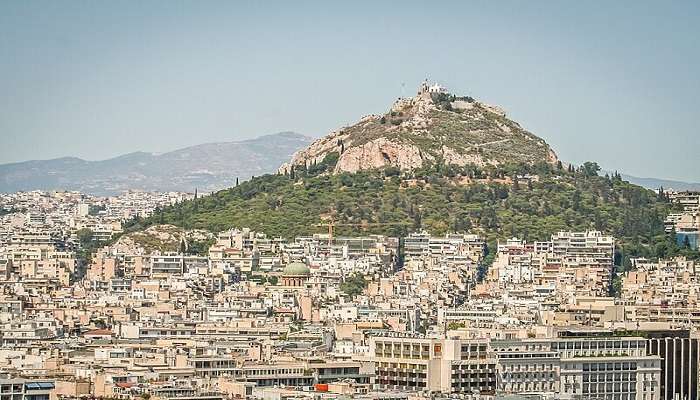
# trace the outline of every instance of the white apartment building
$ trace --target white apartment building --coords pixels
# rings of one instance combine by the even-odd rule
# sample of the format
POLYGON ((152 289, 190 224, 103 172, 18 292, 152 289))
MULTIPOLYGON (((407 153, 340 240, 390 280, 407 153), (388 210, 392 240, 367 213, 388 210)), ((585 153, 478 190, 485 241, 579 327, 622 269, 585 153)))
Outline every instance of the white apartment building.
POLYGON ((499 394, 526 394, 557 395, 561 398, 580 399, 594 398, 608 400, 656 400, 661 398, 661 357, 647 353, 647 340, 640 337, 584 337, 512 340, 492 340, 430 339, 391 337, 371 337, 369 357, 375 368, 375 384, 378 389, 390 389, 423 392, 499 394))
POLYGON ((498 355, 499 367, 499 389, 508 393, 541 392, 558 393, 562 396, 616 400, 651 400, 660 398, 661 357, 647 354, 647 340, 639 337, 584 337, 582 338, 532 339, 513 341, 492 341, 491 346, 498 355))

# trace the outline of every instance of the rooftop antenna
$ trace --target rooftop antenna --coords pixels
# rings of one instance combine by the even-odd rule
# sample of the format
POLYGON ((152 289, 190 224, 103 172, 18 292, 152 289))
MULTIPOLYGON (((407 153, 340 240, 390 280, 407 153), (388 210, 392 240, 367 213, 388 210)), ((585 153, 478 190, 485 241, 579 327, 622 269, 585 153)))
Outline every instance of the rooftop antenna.
POLYGON ((401 97, 404 98, 405 96, 405 82, 402 82, 401 85, 401 97))

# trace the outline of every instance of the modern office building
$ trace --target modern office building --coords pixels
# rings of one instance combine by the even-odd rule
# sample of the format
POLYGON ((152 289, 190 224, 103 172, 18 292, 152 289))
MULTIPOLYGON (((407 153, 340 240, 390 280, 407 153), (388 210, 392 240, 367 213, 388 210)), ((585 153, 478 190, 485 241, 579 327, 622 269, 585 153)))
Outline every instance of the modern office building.
POLYGON ((700 361, 700 339, 688 337, 688 331, 673 331, 671 332, 650 332, 648 342, 648 352, 653 355, 657 355, 662 358, 660 387, 661 391, 661 399, 665 400, 688 399, 698 399, 698 365, 700 361))
POLYGON ((660 394, 661 359, 658 355, 647 355, 647 341, 642 337, 571 337, 551 339, 530 339, 506 341, 492 341, 491 346, 498 359, 499 381, 499 392, 512 393, 558 393, 563 397, 572 398, 618 400, 643 400, 658 399, 660 394))

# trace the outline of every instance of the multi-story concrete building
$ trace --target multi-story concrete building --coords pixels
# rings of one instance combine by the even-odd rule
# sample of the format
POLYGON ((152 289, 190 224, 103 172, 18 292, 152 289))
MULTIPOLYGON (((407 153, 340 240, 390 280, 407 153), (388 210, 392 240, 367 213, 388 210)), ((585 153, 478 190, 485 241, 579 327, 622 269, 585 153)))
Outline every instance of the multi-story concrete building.
POLYGON ((413 233, 404 238, 404 252, 406 261, 428 257, 440 260, 451 257, 460 256, 466 256, 474 262, 480 261, 483 256, 485 248, 485 242, 483 238, 477 235, 471 234, 448 234, 444 236, 433 236, 425 232, 413 233))
POLYGON ((510 341, 495 341, 490 344, 498 356, 499 370, 499 389, 508 393, 519 393, 538 392, 559 393, 563 396, 586 398, 637 400, 658 399, 660 395, 661 359, 658 355, 647 355, 647 343, 644 338, 634 337, 581 337, 583 338, 529 339, 510 341))
POLYGON ((493 353, 489 351, 487 341, 468 341, 449 339, 424 339, 375 337, 370 340, 369 358, 375 367, 375 383, 379 389, 390 389, 450 393, 469 393, 494 394, 496 390, 496 360, 493 353))
POLYGON ((369 357, 375 368, 375 383, 379 388, 449 393, 470 393, 492 394, 497 392, 517 394, 528 393, 559 393, 570 398, 590 398, 636 400, 658 399, 660 395, 661 357, 647 354, 647 340, 637 337, 609 337, 497 340, 429 339, 371 337, 369 357))
POLYGON ((673 202, 680 203, 683 207, 684 211, 692 212, 695 211, 700 211, 700 191, 682 191, 678 192, 669 192, 669 199, 673 202))
POLYGON ((648 354, 657 355, 661 358, 661 374, 660 385, 661 399, 665 400, 688 399, 697 399, 699 391, 700 338, 690 338, 687 331, 672 331, 668 332, 649 332, 648 347, 648 354))
POLYGON ((54 392, 55 386, 54 382, 50 380, 41 380, 4 377, 0 376, 0 398, 6 400, 55 400, 56 396, 54 392))

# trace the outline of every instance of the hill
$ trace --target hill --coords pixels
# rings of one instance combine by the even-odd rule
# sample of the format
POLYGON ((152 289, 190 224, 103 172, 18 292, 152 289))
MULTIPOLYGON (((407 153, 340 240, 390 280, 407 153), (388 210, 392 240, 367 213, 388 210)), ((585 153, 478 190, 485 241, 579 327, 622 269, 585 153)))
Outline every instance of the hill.
POLYGON ((619 174, 600 176, 598 164, 589 162, 577 167, 562 164, 544 141, 506 118, 498 108, 485 105, 467 97, 456 97, 424 86, 416 98, 398 101, 387 115, 364 117, 359 123, 330 134, 300 151, 274 175, 265 175, 211 195, 160 210, 147 220, 137 219, 128 224, 127 231, 139 230, 154 224, 171 224, 190 229, 204 229, 215 232, 234 227, 247 227, 275 236, 290 237, 325 232, 324 223, 334 221, 337 234, 385 234, 403 236, 412 231, 426 230, 438 235, 450 231, 472 231, 485 235, 492 249, 498 239, 518 237, 530 240, 548 240, 553 233, 562 230, 600 230, 622 240, 617 263, 628 265, 631 256, 665 256, 684 252, 664 230, 664 218, 674 207, 665 196, 623 180, 619 174))
POLYGON ((314 142, 306 148, 296 153, 290 162, 282 166, 281 171, 289 172, 291 168, 319 163, 329 154, 338 153, 338 160, 333 172, 337 173, 391 167, 409 170, 435 163, 484 166, 517 163, 557 162, 557 156, 545 141, 522 128, 519 124, 507 118, 502 109, 478 101, 468 96, 458 96, 448 93, 445 88, 423 84, 415 97, 397 100, 386 114, 365 116, 357 123, 340 129, 314 142))
POLYGON ((558 230, 601 230, 622 240, 620 259, 632 256, 661 256, 680 252, 674 240, 664 232, 663 219, 674 208, 664 196, 622 180, 620 176, 597 176, 597 164, 589 163, 572 171, 547 164, 494 167, 483 169, 473 166, 438 166, 401 172, 390 169, 335 174, 325 173, 335 168, 334 164, 320 163, 312 169, 299 169, 292 175, 265 175, 212 195, 159 210, 150 219, 130 221, 126 231, 139 230, 154 224, 171 224, 191 229, 205 229, 214 232, 233 227, 247 227, 276 236, 288 237, 325 232, 326 228, 317 224, 331 220, 335 221, 337 234, 385 234, 403 236, 410 232, 424 229, 436 234, 452 231, 469 231, 482 233, 494 247, 496 240, 515 236, 531 240, 546 240, 558 230), (512 179, 529 173, 532 179, 512 179))
POLYGON ((219 190, 234 185, 237 178, 247 179, 254 175, 261 175, 273 171, 296 151, 309 143, 311 138, 292 132, 284 132, 242 141, 201 144, 161 154, 137 152, 102 161, 88 161, 72 157, 49 160, 40 160, 0 165, 0 192, 11 192, 25 190, 74 190, 97 195, 115 194, 128 189, 138 189, 152 191, 192 191, 196 188, 201 192, 219 190))

